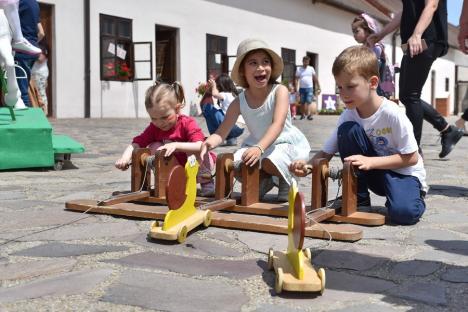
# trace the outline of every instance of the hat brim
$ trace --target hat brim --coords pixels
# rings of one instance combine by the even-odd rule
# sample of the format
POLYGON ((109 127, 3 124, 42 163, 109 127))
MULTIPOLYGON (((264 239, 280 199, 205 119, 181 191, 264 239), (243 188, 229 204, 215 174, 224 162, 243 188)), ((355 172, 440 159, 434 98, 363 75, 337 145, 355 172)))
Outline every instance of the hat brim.
POLYGON ((270 56, 272 60, 272 69, 271 76, 270 80, 277 80, 282 73, 284 68, 283 60, 281 58, 277 53, 272 50, 268 48, 260 47, 256 47, 258 48, 253 48, 244 52, 244 53, 237 57, 231 72, 231 79, 238 85, 247 88, 248 86, 244 76, 240 72, 240 67, 246 55, 251 52, 257 50, 262 50, 266 52, 270 56))

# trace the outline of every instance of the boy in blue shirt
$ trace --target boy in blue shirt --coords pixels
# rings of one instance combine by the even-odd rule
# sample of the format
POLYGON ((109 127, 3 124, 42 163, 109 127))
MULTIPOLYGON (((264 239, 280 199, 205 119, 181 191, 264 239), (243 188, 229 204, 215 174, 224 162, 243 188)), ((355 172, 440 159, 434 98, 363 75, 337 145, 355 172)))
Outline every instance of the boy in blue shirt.
MULTIPOLYGON (((319 152, 308 163, 318 158, 325 158, 330 160, 335 153, 339 151, 342 161, 349 161, 358 168, 358 203, 366 203, 370 205, 369 189, 378 195, 387 197, 386 205, 391 222, 399 224, 413 224, 417 223, 425 210, 424 196, 427 190, 425 179, 426 175, 422 159, 418 152, 418 145, 414 136, 411 122, 395 103, 377 95, 377 89, 379 82, 378 62, 374 53, 365 46, 354 46, 344 50, 334 62, 332 71, 339 89, 341 98, 347 108, 339 118, 337 127, 319 152)), ((305 160, 299 160, 292 163, 289 168, 291 172, 299 176, 305 176, 307 172, 305 160)))

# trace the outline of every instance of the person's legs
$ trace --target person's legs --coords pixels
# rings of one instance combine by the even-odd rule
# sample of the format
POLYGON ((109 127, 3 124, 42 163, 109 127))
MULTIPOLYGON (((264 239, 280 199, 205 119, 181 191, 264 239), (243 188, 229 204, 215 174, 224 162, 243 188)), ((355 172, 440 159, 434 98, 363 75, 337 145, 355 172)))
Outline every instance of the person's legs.
POLYGON ((31 107, 31 103, 29 97, 28 90, 29 92, 29 83, 31 76, 31 69, 35 60, 36 59, 29 59, 17 58, 15 60, 20 67, 24 70, 24 72, 19 68, 15 67, 15 71, 19 88, 21 92, 21 97, 23 101, 26 106, 31 107), (24 76, 25 72, 27 78, 28 79, 24 78, 24 76))
POLYGON ((384 177, 384 181, 385 193, 387 198, 386 205, 390 219, 394 223, 405 225, 411 225, 417 223, 424 212, 426 207, 421 190, 421 185, 419 181, 416 177, 403 175, 394 172, 390 170, 386 170, 384 177))
POLYGON ((423 112, 424 120, 428 121, 432 126, 440 132, 446 130, 449 125, 448 123, 443 116, 438 113, 435 108, 423 100, 421 98, 421 104, 423 108, 423 112))
POLYGON ((200 196, 209 197, 214 196, 215 188, 214 181, 211 173, 215 170, 215 166, 216 162, 215 155, 210 152, 206 153, 202 161, 201 161, 199 169, 197 175, 197 182, 201 184, 201 189, 199 193, 200 196))
POLYGON ((412 58, 408 55, 404 55, 401 62, 399 85, 399 98, 406 108, 406 113, 413 126, 414 134, 418 145, 420 145, 424 115, 424 109, 420 98, 422 89, 425 83, 434 59, 425 53, 412 57, 412 58))
POLYGON ((307 113, 308 109, 306 100, 307 98, 307 89, 305 88, 301 88, 299 89, 300 99, 301 115, 300 120, 304 119, 307 113))
POLYGON ((309 120, 313 120, 313 110, 314 108, 312 104, 313 98, 313 89, 311 88, 307 88, 306 90, 305 101, 307 109, 306 113, 308 121, 309 120))
POLYGON ((207 103, 202 105, 202 113, 205 118, 208 130, 211 136, 217 129, 224 119, 224 114, 223 116, 222 111, 214 107, 215 106, 211 103, 207 103))
POLYGON ((19 18, 17 3, 15 4, 9 4, 3 7, 5 15, 12 31, 12 46, 13 50, 28 54, 34 55, 38 55, 41 53, 41 49, 33 45, 27 40, 23 36, 21 28, 20 17, 19 18))
POLYGON ((422 124, 424 119, 431 123, 437 130, 441 131, 441 138, 442 150, 439 155, 440 158, 447 156, 463 135, 462 131, 453 126, 449 126, 445 119, 430 105, 421 100, 421 92, 426 80, 433 62, 439 54, 439 46, 431 45, 428 49, 421 54, 413 57, 412 58, 405 54, 402 59, 400 71, 400 78, 399 83, 400 91, 399 98, 406 108, 406 113, 413 126, 414 134, 419 147, 420 146, 422 131, 422 124))
MULTIPOLYGON (((345 122, 338 127, 338 148, 342 161, 347 157, 352 155, 377 156, 373 148, 371 143, 364 130, 357 122, 345 122)), ((370 197, 368 189, 371 180, 379 179, 375 176, 381 174, 381 170, 373 170, 367 171, 357 170, 356 172, 358 179, 358 203, 362 203, 368 201, 370 197)), ((382 191, 375 190, 377 195, 384 195, 382 191)))

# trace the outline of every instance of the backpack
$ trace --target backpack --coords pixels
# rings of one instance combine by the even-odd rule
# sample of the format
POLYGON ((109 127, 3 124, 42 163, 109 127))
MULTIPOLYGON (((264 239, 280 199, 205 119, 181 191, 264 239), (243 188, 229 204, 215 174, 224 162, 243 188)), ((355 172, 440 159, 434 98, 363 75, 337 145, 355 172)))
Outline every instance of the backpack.
POLYGON ((379 68, 380 78, 379 87, 381 91, 386 98, 389 98, 393 96, 395 91, 394 74, 395 76, 394 66, 391 64, 386 56, 383 44, 381 45, 382 51, 379 62, 379 68))

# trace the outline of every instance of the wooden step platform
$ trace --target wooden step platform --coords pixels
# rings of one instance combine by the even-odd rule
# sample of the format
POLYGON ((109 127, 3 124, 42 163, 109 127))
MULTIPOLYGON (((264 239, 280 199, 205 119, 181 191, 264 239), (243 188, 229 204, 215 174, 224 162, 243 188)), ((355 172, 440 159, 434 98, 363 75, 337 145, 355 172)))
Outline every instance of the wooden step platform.
MULTIPOLYGON (((227 199, 229 200, 217 201, 211 206, 209 202, 201 203, 204 207, 214 211, 211 224, 218 227, 248 230, 272 233, 287 234, 287 219, 278 217, 231 212, 226 212, 222 209, 235 206, 235 200, 227 199)), ((119 203, 108 206, 98 206, 98 201, 94 200, 72 200, 65 204, 66 209, 76 211, 97 213, 132 217, 150 219, 163 220, 168 209, 167 206, 163 206, 131 203, 119 203)), ((362 237, 362 230, 354 225, 342 224, 327 224, 323 223, 317 224, 313 223, 305 228, 305 236, 324 239, 329 239, 331 234, 331 239, 343 241, 359 241, 362 237)), ((317 210, 317 215, 323 215, 328 212, 325 210, 317 210)))

